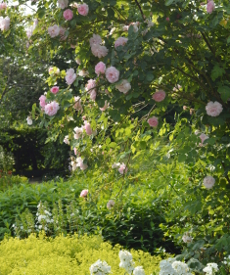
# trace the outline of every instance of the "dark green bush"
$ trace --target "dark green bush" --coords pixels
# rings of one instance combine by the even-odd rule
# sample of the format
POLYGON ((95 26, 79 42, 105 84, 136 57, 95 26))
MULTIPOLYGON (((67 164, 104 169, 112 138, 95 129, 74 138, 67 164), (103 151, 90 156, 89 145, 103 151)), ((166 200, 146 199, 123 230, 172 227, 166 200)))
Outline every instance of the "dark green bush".
MULTIPOLYGON (((41 184, 22 184, 11 188, 5 191, 0 193, 0 234, 1 240, 6 232, 22 237, 26 237, 31 233, 31 227, 36 221, 37 205, 41 202, 52 215, 54 222, 50 225, 46 233, 50 236, 55 236, 61 233, 65 234, 77 232, 79 235, 88 234, 101 234, 107 240, 114 244, 118 243, 127 248, 141 249, 153 253, 156 248, 165 247, 167 251, 171 252, 174 247, 172 243, 164 239, 163 232, 159 226, 164 220, 162 204, 149 203, 154 198, 154 192, 148 190, 139 192, 135 186, 131 186, 124 191, 121 197, 116 199, 115 206, 111 209, 107 209, 106 205, 108 201, 107 195, 97 198, 94 195, 93 183, 90 188, 89 178, 79 178, 78 180, 72 179, 66 182, 60 179, 58 182, 49 182, 41 184), (89 193, 86 199, 79 197, 81 190, 89 188, 89 193), (31 220, 31 213, 35 220, 28 225, 28 220, 31 220), (16 224, 17 231, 13 225, 16 224), (30 231, 27 231, 29 227, 30 231)), ((33 228, 32 232, 38 232, 37 228, 33 228)))

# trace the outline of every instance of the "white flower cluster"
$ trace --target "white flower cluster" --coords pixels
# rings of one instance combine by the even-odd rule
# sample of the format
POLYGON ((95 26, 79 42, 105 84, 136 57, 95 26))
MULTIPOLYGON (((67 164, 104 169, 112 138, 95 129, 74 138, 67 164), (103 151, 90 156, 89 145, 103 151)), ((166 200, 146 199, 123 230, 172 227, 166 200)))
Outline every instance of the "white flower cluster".
POLYGON ((218 265, 215 263, 208 263, 207 265, 203 270, 206 274, 207 275, 215 275, 216 273, 217 271, 218 273, 219 268, 218 270, 218 265))
POLYGON ((48 231, 48 230, 50 226, 54 221, 52 217, 52 214, 46 209, 45 209, 44 205, 40 202, 37 207, 38 209, 36 214, 37 224, 36 222, 35 227, 38 231, 43 230, 48 231))
POLYGON ((176 259, 174 258, 170 258, 166 260, 162 260, 160 263, 160 271, 159 275, 192 275, 190 272, 190 270, 186 263, 184 263, 180 261, 176 261, 176 259))
POLYGON ((106 261, 104 261, 102 262, 99 258, 99 260, 95 262, 95 263, 91 265, 90 270, 90 274, 93 275, 106 275, 110 273, 111 273, 111 266, 108 265, 106 261))
MULTIPOLYGON (((128 274, 139 275, 145 275, 145 272, 142 266, 138 266, 134 268, 134 263, 132 255, 130 252, 121 250, 119 253, 120 262, 119 267, 124 268, 128 274)), ((93 275, 106 275, 110 273, 111 273, 111 268, 104 260, 103 262, 99 259, 98 261, 91 265, 90 270, 90 274, 93 275)))
POLYGON ((226 257, 224 257, 224 261, 221 262, 224 264, 230 266, 230 255, 226 257))
POLYGON ((134 269, 134 265, 135 263, 133 261, 132 254, 130 252, 121 250, 119 253, 120 262, 119 266, 120 268, 124 268, 127 272, 129 274, 131 274, 134 269))
POLYGON ((133 275, 145 275, 145 272, 142 266, 138 266, 136 267, 135 267, 133 271, 133 275))

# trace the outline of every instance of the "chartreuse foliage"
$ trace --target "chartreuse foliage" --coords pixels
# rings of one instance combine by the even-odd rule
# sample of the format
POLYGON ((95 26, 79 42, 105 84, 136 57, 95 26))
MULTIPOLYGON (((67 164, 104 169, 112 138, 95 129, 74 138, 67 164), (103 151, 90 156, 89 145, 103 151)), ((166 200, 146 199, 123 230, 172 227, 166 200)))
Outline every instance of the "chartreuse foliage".
MULTIPOLYGON (((17 238, 6 238, 1 242, 0 251, 0 266, 1 274, 13 274, 17 275, 21 274, 54 275, 58 274, 63 275, 82 274, 86 275, 90 274, 89 269, 91 265, 99 259, 106 262, 111 266, 112 274, 118 275, 122 274, 123 270, 119 268, 119 259, 118 254, 122 247, 118 245, 112 247, 108 242, 103 242, 101 238, 97 236, 91 237, 85 236, 79 237, 76 235, 64 237, 65 236, 57 236, 55 239, 47 238, 41 233, 38 237, 31 235, 26 240, 21 240, 17 238)), ((152 256, 148 253, 141 251, 131 250, 136 266, 141 264, 145 270, 146 274, 151 274, 159 270, 159 263, 161 259, 159 256, 152 256)))

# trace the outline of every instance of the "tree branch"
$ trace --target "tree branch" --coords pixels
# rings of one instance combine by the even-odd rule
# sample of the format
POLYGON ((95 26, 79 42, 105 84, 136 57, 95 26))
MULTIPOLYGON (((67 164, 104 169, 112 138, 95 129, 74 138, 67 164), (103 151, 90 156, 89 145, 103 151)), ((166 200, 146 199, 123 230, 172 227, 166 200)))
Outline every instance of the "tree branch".
POLYGON ((136 0, 135 1, 135 2, 137 5, 141 13, 143 20, 145 20, 145 16, 138 1, 136 0))

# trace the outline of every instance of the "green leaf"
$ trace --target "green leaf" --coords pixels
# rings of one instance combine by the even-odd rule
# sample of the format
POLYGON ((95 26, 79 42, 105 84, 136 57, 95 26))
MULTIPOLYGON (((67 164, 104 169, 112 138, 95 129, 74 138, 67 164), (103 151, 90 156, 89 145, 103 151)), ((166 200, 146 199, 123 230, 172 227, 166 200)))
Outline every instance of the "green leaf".
POLYGON ((211 73, 211 77, 214 82, 218 77, 222 76, 225 72, 225 69, 220 67, 218 64, 216 64, 213 69, 211 73))
POLYGON ((221 97, 224 102, 228 102, 227 101, 230 97, 230 87, 226 86, 222 86, 218 88, 218 92, 220 93, 221 97))

